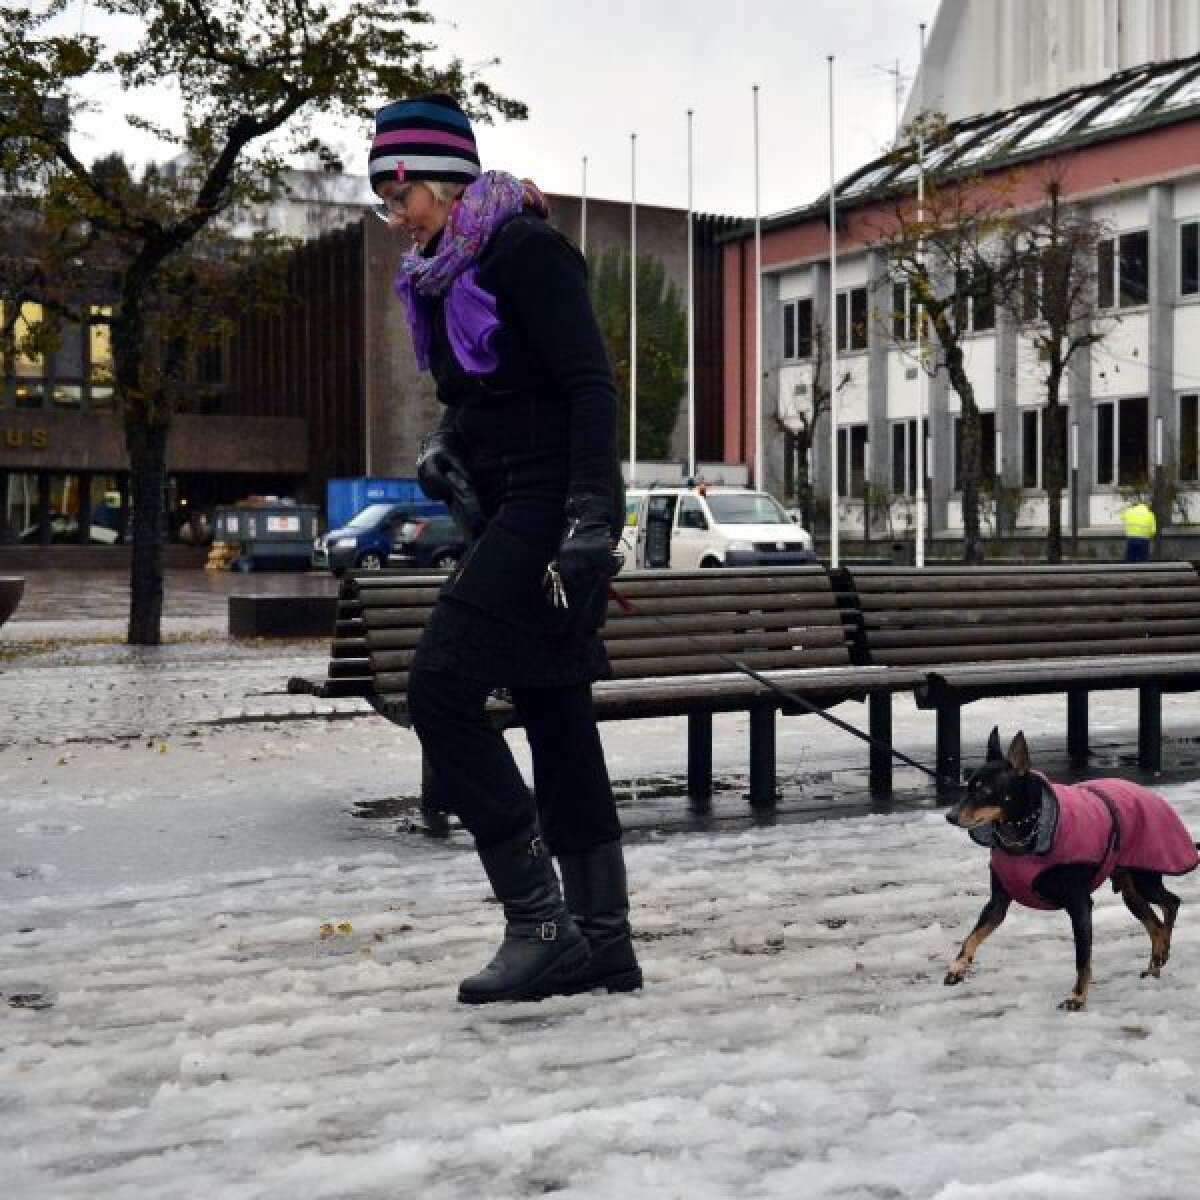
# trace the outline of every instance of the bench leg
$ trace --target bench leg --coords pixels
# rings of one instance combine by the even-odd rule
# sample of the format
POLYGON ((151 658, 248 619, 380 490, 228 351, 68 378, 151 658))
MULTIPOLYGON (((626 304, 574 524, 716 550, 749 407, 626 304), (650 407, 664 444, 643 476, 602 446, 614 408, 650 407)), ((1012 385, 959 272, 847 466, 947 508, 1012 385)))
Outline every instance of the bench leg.
POLYGON ((776 774, 776 710, 770 705, 760 705, 750 709, 750 784, 749 801, 753 807, 774 807, 777 799, 776 774))
POLYGON ((887 692, 873 692, 868 695, 869 731, 872 742, 869 748, 869 789, 872 794, 891 794, 893 787, 892 756, 889 751, 892 745, 892 695, 887 692))
POLYGON ((1089 692, 1085 689, 1070 689, 1067 693, 1067 749, 1069 761, 1073 767, 1086 767, 1088 756, 1089 717, 1089 692))
POLYGON ((939 776, 939 786, 961 782, 961 738, 960 705, 954 701, 943 701, 936 708, 936 769, 939 776))
POLYGON ((440 799, 436 777, 426 756, 422 751, 421 766, 421 786, 420 809, 426 832, 440 837, 449 833, 449 823, 446 810, 440 799))
POLYGON ((712 714, 708 712, 688 713, 687 770, 687 784, 689 800, 697 807, 708 807, 712 794, 712 714))
POLYGON ((1162 766, 1162 721, 1161 710, 1162 688, 1157 685, 1150 684, 1139 687, 1138 756, 1138 765, 1144 769, 1159 772, 1162 766))

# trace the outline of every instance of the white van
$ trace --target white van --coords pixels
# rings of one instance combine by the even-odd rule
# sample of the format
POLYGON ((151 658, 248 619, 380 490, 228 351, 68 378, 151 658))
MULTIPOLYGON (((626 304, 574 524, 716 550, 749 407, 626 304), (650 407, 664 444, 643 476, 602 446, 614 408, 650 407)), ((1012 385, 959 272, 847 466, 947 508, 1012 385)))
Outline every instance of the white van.
POLYGON ((815 562, 816 558, 811 535, 792 520, 782 506, 769 494, 744 488, 697 485, 693 487, 630 488, 626 496, 626 522, 620 545, 630 567, 687 569, 731 566, 783 566, 815 562))

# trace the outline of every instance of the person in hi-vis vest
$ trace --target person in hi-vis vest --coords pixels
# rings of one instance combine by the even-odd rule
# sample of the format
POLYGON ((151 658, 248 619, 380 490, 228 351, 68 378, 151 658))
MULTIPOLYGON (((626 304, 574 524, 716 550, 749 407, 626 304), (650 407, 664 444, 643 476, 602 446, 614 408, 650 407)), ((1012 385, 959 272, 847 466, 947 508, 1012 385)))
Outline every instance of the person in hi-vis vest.
POLYGON ((1125 562, 1148 562, 1151 542, 1155 535, 1157 527, 1154 513, 1145 502, 1139 501, 1123 511, 1121 515, 1126 535, 1125 562))

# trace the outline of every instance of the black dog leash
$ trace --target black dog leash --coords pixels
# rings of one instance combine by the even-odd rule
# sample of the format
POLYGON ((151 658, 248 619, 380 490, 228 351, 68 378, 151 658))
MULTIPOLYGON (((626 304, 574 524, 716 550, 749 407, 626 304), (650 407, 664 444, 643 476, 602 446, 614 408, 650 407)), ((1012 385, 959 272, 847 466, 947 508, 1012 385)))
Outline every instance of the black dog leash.
POLYGON ((660 625, 674 636, 682 637, 779 696, 808 713, 817 715, 837 727, 874 747, 885 750, 897 760, 928 775, 941 785, 961 789, 961 783, 941 776, 934 770, 911 758, 892 746, 884 743, 772 680, 728 654, 710 647, 693 635, 675 629, 663 618, 656 614, 642 612, 609 581, 608 588, 610 595, 624 613, 650 619, 660 625))

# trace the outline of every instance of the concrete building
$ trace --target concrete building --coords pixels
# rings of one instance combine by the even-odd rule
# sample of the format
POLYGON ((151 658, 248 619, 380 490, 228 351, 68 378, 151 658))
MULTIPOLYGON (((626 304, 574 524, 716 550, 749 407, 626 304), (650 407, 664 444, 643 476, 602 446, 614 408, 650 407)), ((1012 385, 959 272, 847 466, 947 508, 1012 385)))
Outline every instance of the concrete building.
MULTIPOLYGON (((197 362, 173 424, 168 450, 170 528, 178 528, 186 513, 260 492, 323 503, 327 478, 359 475, 411 476, 420 439, 439 419, 431 381, 416 370, 408 329, 391 283, 405 243, 365 210, 365 182, 321 180, 327 186, 317 199, 297 186, 266 218, 302 237, 341 217, 350 221, 302 242, 291 258, 287 308, 272 316, 244 317, 226 343, 197 362)), ((118 539, 127 522, 128 463, 121 420, 115 406, 107 326, 87 323, 62 329, 56 352, 6 361, 0 391, 0 544, 105 543, 118 539)), ((722 257, 714 238, 734 222, 701 215, 694 222, 697 316, 697 443, 700 460, 723 459, 722 257)), ((638 253, 660 259, 670 280, 686 294, 687 218, 682 210, 643 205, 638 208, 638 253)), ((588 250, 628 249, 630 213, 626 203, 588 199, 588 250)), ((578 241, 583 207, 578 196, 549 196, 552 221, 578 241)), ((682 396, 675 445, 681 455, 686 447, 682 396)), ((38 305, 30 305, 22 318, 35 323, 42 317, 38 305)), ((246 229, 256 224, 252 213, 245 215, 246 229)))
POLYGON ((903 119, 910 122, 922 106, 952 121, 1014 107, 1101 82, 1134 67, 1184 58, 1200 52, 1200 4, 1195 0, 942 0, 928 38, 923 71, 912 88, 903 119))
MULTIPOLYGON (((951 122, 945 142, 926 163, 946 187, 1006 179, 1012 211, 1038 203, 1047 169, 1061 181, 1065 197, 1107 228, 1098 256, 1095 303, 1105 339, 1075 360, 1067 383, 1068 417, 1078 444, 1078 524, 1085 537, 1114 534, 1125 491, 1156 472, 1159 447, 1179 494, 1177 523, 1200 522, 1200 55, 1145 66, 999 111, 951 122)), ((887 233, 897 196, 911 195, 917 175, 910 159, 887 157, 867 165, 838 183, 839 254, 837 276, 839 366, 838 443, 842 529, 862 529, 864 480, 887 493, 888 530, 897 535, 913 527, 918 379, 903 303, 894 301, 887 233)), ((785 423, 812 402, 815 329, 830 327, 828 200, 766 220, 763 235, 764 420, 767 486, 783 491, 785 441, 771 420, 776 413, 785 423)), ((984 420, 985 451, 1001 433, 1000 482, 1019 492, 1019 528, 1032 534, 1046 526, 1043 447, 1044 370, 1013 314, 990 304, 978 307, 965 340, 967 367, 984 420)), ((752 456, 755 409, 755 325, 751 228, 745 223, 725 241, 726 445, 745 462, 752 456)), ((955 445, 960 403, 939 370, 929 388, 928 431, 931 526, 936 535, 957 539, 962 527, 955 445)), ((817 438, 814 466, 824 494, 828 496, 831 452, 827 432, 817 438)))

